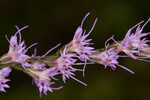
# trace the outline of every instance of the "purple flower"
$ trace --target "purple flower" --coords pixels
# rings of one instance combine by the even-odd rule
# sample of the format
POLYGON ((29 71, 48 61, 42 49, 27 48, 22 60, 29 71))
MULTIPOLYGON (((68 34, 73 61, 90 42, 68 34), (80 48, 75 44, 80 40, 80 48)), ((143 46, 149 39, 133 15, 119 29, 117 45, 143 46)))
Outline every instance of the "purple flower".
POLYGON ((11 36, 10 41, 7 37, 7 39, 10 44, 8 53, 1 58, 3 59, 7 59, 7 62, 4 63, 17 62, 21 64, 22 64, 23 67, 25 67, 25 61, 31 57, 25 54, 27 53, 27 52, 29 48, 30 48, 35 45, 36 44, 34 44, 27 48, 24 43, 24 41, 22 41, 21 35, 21 31, 28 27, 29 26, 24 26, 24 27, 20 29, 16 26, 16 27, 18 31, 14 34, 16 35, 11 36), (19 35, 19 38, 16 36, 19 35))
POLYGON ((29 75, 33 77, 34 81, 34 82, 39 89, 40 93, 40 96, 42 96, 42 91, 46 96, 48 91, 53 92, 53 90, 58 90, 62 88, 62 86, 57 88, 52 88, 51 85, 55 83, 51 81, 53 80, 51 79, 55 78, 53 77, 59 73, 57 73, 53 72, 53 69, 49 68, 42 71, 31 69, 28 68, 27 70, 28 70, 29 75))
POLYGON ((73 68, 72 66, 76 64, 77 59, 75 59, 76 55, 77 54, 72 53, 68 53, 66 46, 63 51, 64 52, 60 51, 60 57, 56 59, 54 67, 56 71, 57 70, 61 75, 62 73, 62 79, 64 82, 65 83, 67 79, 71 78, 82 84, 86 86, 87 85, 74 77, 76 75, 74 73, 77 71, 83 71, 81 69, 73 68))
POLYGON ((5 89, 5 88, 9 88, 10 86, 5 83, 11 80, 5 78, 8 77, 9 73, 11 72, 11 68, 10 67, 6 67, 0 70, 0 92, 6 92, 5 89))
POLYGON ((117 67, 118 65, 121 69, 122 68, 126 70, 132 74, 134 74, 134 72, 127 68, 119 64, 118 60, 120 56, 119 57, 118 52, 116 52, 114 48, 107 49, 106 47, 106 50, 102 52, 97 51, 96 53, 90 56, 92 61, 96 62, 97 63, 101 64, 105 66, 105 68, 110 67, 113 69, 111 70, 115 70, 117 67))
POLYGON ((74 52, 78 54, 78 56, 81 61, 85 61, 89 59, 88 55, 92 54, 93 52, 93 50, 94 48, 90 46, 92 43, 90 43, 92 39, 87 39, 87 38, 93 30, 97 21, 97 17, 96 20, 95 19, 94 23, 90 31, 86 34, 86 30, 83 29, 83 26, 84 22, 89 15, 91 13, 87 13, 85 17, 83 19, 80 26, 78 27, 75 33, 73 40, 69 43, 68 47, 68 51, 70 52, 74 52))
POLYGON ((94 48, 89 45, 93 44, 94 43, 90 43, 92 39, 87 39, 87 38, 93 30, 98 19, 96 18, 94 22, 92 27, 88 33, 86 35, 86 30, 83 29, 83 25, 86 19, 89 15, 91 13, 87 13, 83 19, 80 26, 78 27, 76 31, 73 39, 68 45, 68 50, 69 52, 73 52, 77 54, 79 59, 80 59, 80 60, 85 62, 83 69, 83 77, 84 75, 85 69, 87 62, 89 59, 89 55, 90 55, 94 52, 94 48))
POLYGON ((141 24, 145 21, 142 21, 131 28, 129 29, 125 37, 120 43, 116 42, 117 44, 117 46, 119 50, 124 52, 125 53, 129 56, 133 58, 134 59, 136 59, 141 58, 139 56, 142 50, 143 52, 148 46, 148 44, 146 43, 150 42, 150 41, 145 38, 144 37, 150 34, 150 33, 144 33, 142 32, 144 27, 147 25, 150 20, 149 18, 148 20, 141 28, 141 24), (136 27, 136 29, 135 33, 132 33, 132 30, 135 29, 136 27))
POLYGON ((47 91, 53 92, 53 90, 58 90, 64 87, 62 87, 62 86, 57 88, 53 88, 50 86, 56 83, 54 82, 53 82, 45 80, 34 80, 35 83, 39 89, 40 93, 40 96, 42 96, 42 92, 46 95, 47 95, 47 91))

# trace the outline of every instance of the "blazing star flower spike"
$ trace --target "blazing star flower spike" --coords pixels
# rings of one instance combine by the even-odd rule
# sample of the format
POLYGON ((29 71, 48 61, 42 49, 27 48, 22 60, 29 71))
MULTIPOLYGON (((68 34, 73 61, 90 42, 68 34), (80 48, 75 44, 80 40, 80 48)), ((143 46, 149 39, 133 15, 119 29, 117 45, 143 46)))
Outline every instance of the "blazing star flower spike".
POLYGON ((143 32, 144 27, 145 27, 150 20, 150 19, 145 23, 142 21, 131 28, 128 31, 125 37, 122 41, 116 41, 113 36, 106 41, 105 43, 105 47, 101 49, 96 49, 90 45, 94 44, 90 41, 93 39, 88 39, 89 34, 90 35, 94 28, 97 21, 97 17, 95 20, 89 32, 85 32, 87 31, 83 28, 83 25, 85 21, 90 14, 91 13, 87 13, 79 26, 76 30, 72 41, 65 45, 60 48, 55 54, 51 55, 50 52, 59 46, 61 45, 59 44, 47 51, 44 55, 40 56, 37 55, 36 49, 33 50, 35 50, 34 54, 31 54, 31 56, 27 55, 29 49, 36 44, 30 45, 32 46, 27 47, 22 39, 21 35, 21 31, 28 27, 29 26, 26 26, 20 29, 16 25, 17 31, 9 40, 6 36, 9 43, 10 44, 8 53, 0 57, 0 68, 2 68, 0 71, 0 92, 5 92, 5 88, 10 88, 8 87, 10 86, 5 83, 11 80, 5 78, 10 74, 12 68, 23 72, 32 77, 35 84, 38 88, 40 93, 40 97, 42 94, 47 95, 48 91, 53 92, 54 90, 58 90, 64 87, 61 86, 57 88, 53 88, 55 84, 56 81, 59 81, 59 77, 58 79, 57 76, 61 76, 62 80, 65 84, 68 79, 72 79, 80 83, 85 86, 88 86, 85 83, 77 79, 75 73, 78 71, 83 72, 83 76, 84 76, 85 68, 87 64, 95 64, 95 63, 104 65, 104 68, 110 67, 112 70, 116 70, 118 66, 119 67, 131 73, 132 74, 134 74, 134 72, 126 67, 120 65, 118 58, 123 57, 130 57, 136 60, 146 60, 150 61, 150 45, 148 44, 150 41, 146 38, 150 33, 150 32, 146 33, 143 32), (78 69, 77 65, 84 65, 82 69, 78 69), (112 44, 107 43, 111 40, 115 42, 112 44), (126 56, 122 55, 122 52, 126 54, 126 56), (131 32, 134 30, 135 28, 135 32, 131 32), (10 67, 7 66, 11 66, 11 69, 10 67), (144 23, 144 25, 141 24, 144 23))
POLYGON ((9 88, 10 86, 5 83, 11 80, 5 78, 8 77, 9 73, 10 75, 11 69, 10 67, 6 67, 0 70, 0 92, 6 92, 5 88, 9 88))

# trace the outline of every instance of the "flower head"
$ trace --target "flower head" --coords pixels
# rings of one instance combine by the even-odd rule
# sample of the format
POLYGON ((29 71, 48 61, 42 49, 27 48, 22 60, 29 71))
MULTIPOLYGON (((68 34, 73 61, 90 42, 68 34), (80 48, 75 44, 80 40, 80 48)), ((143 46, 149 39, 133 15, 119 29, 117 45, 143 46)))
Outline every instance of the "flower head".
POLYGON ((64 52, 60 51, 60 57, 55 60, 54 68, 61 74, 62 74, 62 79, 64 82, 65 83, 67 79, 71 78, 82 84, 86 86, 87 85, 74 77, 76 75, 74 73, 77 71, 83 71, 81 69, 73 68, 72 66, 76 64, 77 59, 75 59, 76 55, 77 54, 72 53, 68 53, 66 46, 63 51, 64 52))
POLYGON ((11 73, 11 68, 10 67, 6 67, 0 70, 0 92, 6 92, 5 89, 6 88, 10 88, 8 87, 10 86, 5 83, 11 80, 5 78, 9 75, 10 71, 11 73))
POLYGON ((145 38, 144 37, 150 34, 150 33, 144 33, 142 32, 144 27, 147 25, 150 20, 149 18, 148 20, 141 28, 141 24, 144 22, 142 21, 131 28, 129 29, 124 39, 119 43, 117 43, 118 48, 119 50, 124 52, 125 53, 129 56, 133 58, 134 59, 138 59, 138 55, 139 56, 141 51, 145 50, 146 47, 147 49, 148 44, 146 43, 150 42, 150 41, 145 38), (136 29, 135 33, 132 33, 132 31, 135 27, 136 29))
POLYGON ((92 61, 97 62, 95 63, 101 64, 105 66, 105 68, 110 67, 111 67, 112 70, 116 70, 117 66, 118 66, 124 69, 133 74, 134 74, 134 72, 127 68, 119 64, 118 60, 120 56, 119 55, 117 51, 116 52, 114 48, 107 49, 106 47, 106 50, 101 52, 98 51, 94 54, 90 56, 92 61))
POLYGON ((58 90, 62 88, 62 86, 57 88, 53 88, 50 86, 54 84, 54 82, 52 82, 53 77, 59 73, 52 72, 54 71, 50 68, 49 68, 47 69, 46 69, 42 71, 35 70, 31 69, 27 69, 30 76, 32 76, 34 80, 34 82, 39 89, 40 93, 40 97, 42 95, 42 91, 46 96, 48 91, 53 92, 53 90, 58 90))
POLYGON ((87 38, 93 30, 97 21, 97 17, 96 20, 95 19, 94 23, 90 31, 86 34, 86 32, 83 28, 83 26, 84 22, 90 13, 87 13, 85 17, 83 19, 80 26, 78 27, 75 33, 73 40, 69 43, 68 47, 68 51, 70 52, 74 52, 78 54, 78 56, 81 61, 85 61, 89 59, 88 55, 92 54, 93 52, 93 50, 94 48, 90 46, 92 43, 90 43, 92 39, 87 39, 87 38))
POLYGON ((7 37, 7 39, 10 44, 8 53, 3 56, 2 59, 7 59, 5 63, 16 62, 20 63, 20 65, 21 63, 23 67, 25 67, 24 64, 25 66, 25 61, 31 57, 26 54, 29 48, 30 48, 34 45, 36 44, 34 44, 27 48, 24 43, 24 41, 22 41, 21 35, 21 31, 29 26, 24 26, 24 27, 20 29, 16 26, 16 27, 18 31, 14 34, 16 35, 11 36, 10 40, 9 41, 7 37), (19 34, 19 38, 17 37, 19 34))

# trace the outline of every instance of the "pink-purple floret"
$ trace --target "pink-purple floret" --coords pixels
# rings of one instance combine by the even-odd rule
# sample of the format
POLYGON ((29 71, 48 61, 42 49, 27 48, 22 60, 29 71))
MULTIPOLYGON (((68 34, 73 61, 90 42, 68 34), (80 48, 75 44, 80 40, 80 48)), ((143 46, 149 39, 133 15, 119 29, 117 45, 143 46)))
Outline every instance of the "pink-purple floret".
POLYGON ((17 30, 18 31, 14 34, 16 35, 11 36, 10 41, 7 37, 8 42, 10 43, 9 48, 9 50, 7 54, 6 53, 6 58, 7 56, 9 60, 10 58, 9 62, 15 62, 19 63, 25 68, 27 63, 25 63, 26 60, 32 58, 28 55, 27 54, 28 50, 33 46, 37 44, 32 44, 31 46, 27 47, 26 46, 24 42, 21 37, 21 31, 29 27, 27 26, 22 27, 24 28, 18 29, 20 28, 16 26, 17 30))
POLYGON ((89 59, 88 55, 92 54, 94 52, 94 48, 90 45, 94 43, 91 43, 92 39, 88 39, 86 38, 90 35, 94 28, 97 21, 97 17, 95 20, 92 26, 92 27, 88 33, 87 34, 85 29, 83 29, 83 25, 86 19, 89 15, 91 13, 87 13, 83 19, 80 26, 78 27, 75 33, 74 37, 72 41, 72 46, 75 45, 78 45, 76 46, 75 46, 74 51, 75 52, 77 53, 80 60, 83 61, 89 60, 89 59))

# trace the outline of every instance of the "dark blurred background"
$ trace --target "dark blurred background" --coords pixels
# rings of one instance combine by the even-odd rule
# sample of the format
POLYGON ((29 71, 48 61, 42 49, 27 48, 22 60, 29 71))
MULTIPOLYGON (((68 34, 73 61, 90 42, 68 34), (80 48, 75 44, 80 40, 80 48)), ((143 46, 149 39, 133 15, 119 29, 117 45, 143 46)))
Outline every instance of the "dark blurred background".
MULTIPOLYGON (((150 16, 150 0, 85 0, 0 0, 0 52, 1 55, 7 52, 9 44, 5 38, 5 33, 9 37, 16 32, 15 25, 21 27, 25 25, 29 25, 30 27, 22 32, 27 45, 37 42, 39 46, 35 46, 37 47, 39 56, 43 54, 49 49, 59 43, 65 44, 69 42, 72 38, 77 27, 86 13, 89 12, 91 13, 84 25, 87 30, 89 30, 95 18, 98 17, 99 19, 93 32, 90 36, 95 44, 94 47, 97 48, 104 48, 104 43, 110 36, 115 35, 116 40, 121 40, 124 36, 129 28, 135 24, 142 20, 147 20, 150 16)), ((135 71, 137 74, 133 75, 122 69, 118 68, 115 72, 108 68, 105 71, 103 65, 89 65, 86 69, 86 77, 82 79, 82 73, 77 73, 77 77, 87 83, 88 87, 83 86, 73 80, 68 80, 63 89, 54 92, 40 98, 38 88, 32 84, 32 80, 33 79, 21 72, 13 71, 10 76, 11 80, 8 84, 12 87, 5 93, 1 93, 0 100, 150 100, 150 63, 140 61, 136 61, 126 58, 122 59, 119 63, 135 71)), ((150 31, 150 24, 145 27, 144 32, 150 31)), ((31 48, 31 52, 33 51, 31 48)))

